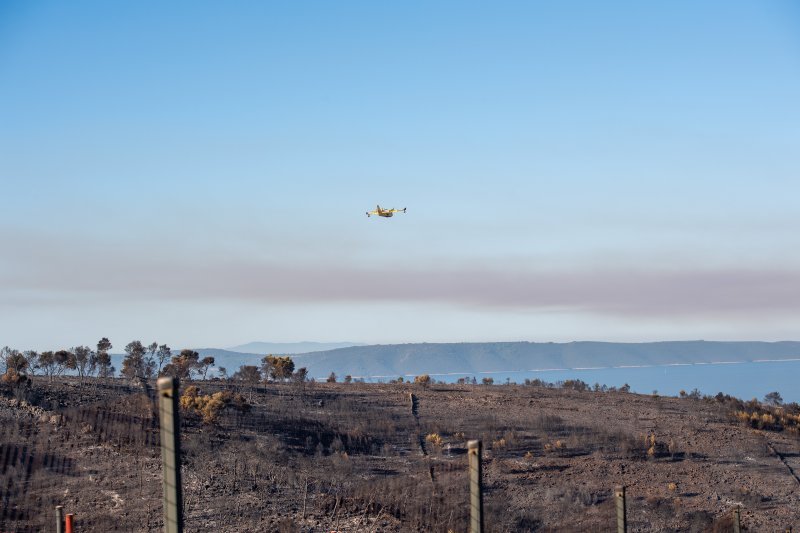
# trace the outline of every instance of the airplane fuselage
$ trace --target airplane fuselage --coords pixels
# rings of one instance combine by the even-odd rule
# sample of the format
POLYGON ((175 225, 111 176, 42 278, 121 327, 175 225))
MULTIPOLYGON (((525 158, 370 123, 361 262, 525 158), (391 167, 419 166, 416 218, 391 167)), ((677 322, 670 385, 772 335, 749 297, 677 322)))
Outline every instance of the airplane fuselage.
POLYGON ((376 215, 382 217, 388 218, 393 216, 397 212, 401 212, 406 213, 406 208, 400 209, 383 209, 379 207, 381 206, 376 206, 376 209, 373 211, 369 211, 366 213, 368 217, 372 215, 376 215))

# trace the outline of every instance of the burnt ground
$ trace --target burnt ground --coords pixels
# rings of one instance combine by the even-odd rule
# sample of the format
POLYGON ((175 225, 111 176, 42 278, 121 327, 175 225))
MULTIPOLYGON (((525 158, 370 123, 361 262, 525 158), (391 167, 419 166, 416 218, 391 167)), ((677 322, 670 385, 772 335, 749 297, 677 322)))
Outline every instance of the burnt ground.
MULTIPOLYGON (((253 405, 249 412, 225 411, 215 425, 186 415, 182 430, 186 531, 467 531, 468 495, 466 440, 480 438, 484 448, 485 514, 487 531, 609 531, 615 527, 613 488, 627 486, 629 531, 731 531, 732 511, 740 505, 744 531, 782 531, 800 528, 800 442, 796 432, 755 430, 735 422, 730 404, 710 399, 654 397, 618 392, 591 392, 527 386, 368 384, 272 384, 252 389, 216 382, 198 384, 207 393, 234 387, 253 405)), ((76 515, 76 531, 162 531, 160 448, 152 392, 117 380, 79 385, 63 378, 53 383, 36 377, 29 389, 0 389, 0 531, 38 531, 51 528, 55 504, 76 515)))

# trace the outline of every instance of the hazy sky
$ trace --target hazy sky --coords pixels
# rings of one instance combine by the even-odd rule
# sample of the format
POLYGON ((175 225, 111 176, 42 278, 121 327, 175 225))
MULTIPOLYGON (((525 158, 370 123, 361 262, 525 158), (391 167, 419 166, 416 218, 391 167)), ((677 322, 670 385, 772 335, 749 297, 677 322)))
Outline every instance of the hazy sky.
POLYGON ((796 1, 725 1, 712 2, 89 2, 5 1, 0 10, 0 345, 39 349, 94 343, 105 335, 119 348, 134 338, 180 346, 229 346, 253 340, 392 342, 720 339, 800 340, 800 9, 796 1), (409 211, 386 220, 364 215, 377 204, 409 211))

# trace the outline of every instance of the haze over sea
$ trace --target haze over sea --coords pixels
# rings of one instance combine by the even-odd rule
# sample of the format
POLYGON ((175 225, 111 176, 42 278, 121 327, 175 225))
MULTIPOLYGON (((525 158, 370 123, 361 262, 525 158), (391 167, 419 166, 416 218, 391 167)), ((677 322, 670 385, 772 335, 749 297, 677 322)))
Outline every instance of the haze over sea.
POLYGON ((231 346, 260 337, 279 342, 352 339, 370 344, 530 339, 564 342, 585 338, 614 342, 696 339, 773 341, 800 338, 800 179, 800 3, 796 2, 413 2, 298 2, 174 3, 43 0, 39 2, 0 2, 0 78, 0 147, 0 330, 0 346, 42 351, 96 343, 101 336, 111 339, 117 351, 132 339, 150 339, 176 346, 231 346), (408 210, 391 218, 364 216, 377 205, 408 210))

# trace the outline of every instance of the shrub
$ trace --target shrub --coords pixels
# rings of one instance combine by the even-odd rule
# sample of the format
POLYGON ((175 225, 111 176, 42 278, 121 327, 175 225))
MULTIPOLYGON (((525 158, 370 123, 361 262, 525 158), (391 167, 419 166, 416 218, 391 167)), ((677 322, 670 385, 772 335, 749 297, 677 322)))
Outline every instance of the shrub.
POLYGON ((199 394, 199 390, 197 386, 193 385, 185 388, 180 398, 180 405, 182 409, 186 410, 190 410, 194 407, 196 399, 199 394))
POLYGON ((414 383, 420 385, 424 386, 428 386, 431 382, 431 377, 427 374, 423 374, 421 375, 415 376, 414 381, 414 383))
POLYGON ((569 389, 577 391, 585 391, 590 389, 588 384, 579 379, 570 379, 562 382, 562 389, 569 389))
POLYGON ((544 446, 544 450, 547 452, 560 451, 566 449, 566 445, 562 440, 557 440, 553 443, 546 443, 544 446))
POLYGON ((248 412, 251 406, 245 400, 243 396, 227 391, 218 392, 211 395, 202 395, 197 386, 191 386, 186 388, 180 399, 180 407, 187 413, 201 418, 204 424, 214 424, 219 422, 219 417, 224 410, 229 407, 241 412, 248 412))
POLYGON ((444 442, 442 437, 437 433, 429 433, 425 438, 425 440, 435 446, 440 447, 442 446, 444 442))
POLYGON ((14 386, 21 385, 28 381, 29 378, 25 375, 20 373, 13 368, 9 367, 4 375, 0 379, 4 383, 14 386))
POLYGON ((662 457, 671 452, 670 447, 674 448, 674 444, 671 440, 669 445, 657 440, 655 433, 650 433, 644 437, 644 448, 646 451, 647 458, 653 458, 662 457))
POLYGON ((733 417, 738 421, 743 424, 756 429, 775 431, 780 431, 786 428, 794 432, 798 432, 798 423, 800 423, 800 417, 793 415, 784 413, 779 411, 771 412, 767 409, 757 409, 752 411, 744 410, 738 410, 733 413, 733 417))

